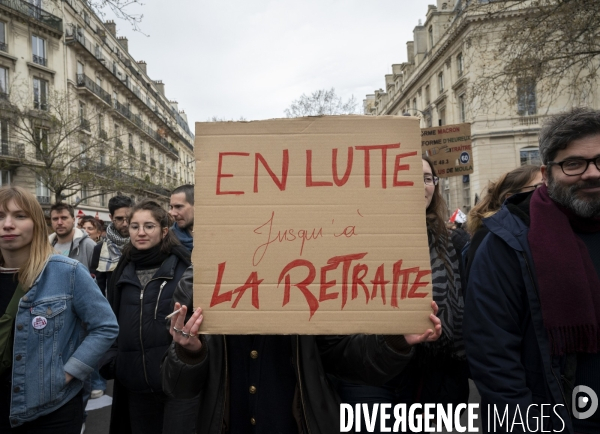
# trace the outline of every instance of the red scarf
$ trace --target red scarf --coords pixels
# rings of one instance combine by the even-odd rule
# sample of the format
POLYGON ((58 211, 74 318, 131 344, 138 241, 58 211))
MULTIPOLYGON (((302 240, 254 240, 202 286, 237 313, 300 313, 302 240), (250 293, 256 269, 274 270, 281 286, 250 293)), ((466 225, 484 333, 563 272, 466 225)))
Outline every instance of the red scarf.
POLYGON ((546 186, 542 186, 533 193, 530 204, 530 228, 528 236, 538 281, 543 320, 551 342, 551 351, 553 355, 578 352, 589 353, 597 353, 600 349, 600 280, 593 264, 586 246, 574 231, 582 233, 592 233, 600 231, 600 218, 586 219, 577 216, 570 210, 554 202, 549 196, 546 186))

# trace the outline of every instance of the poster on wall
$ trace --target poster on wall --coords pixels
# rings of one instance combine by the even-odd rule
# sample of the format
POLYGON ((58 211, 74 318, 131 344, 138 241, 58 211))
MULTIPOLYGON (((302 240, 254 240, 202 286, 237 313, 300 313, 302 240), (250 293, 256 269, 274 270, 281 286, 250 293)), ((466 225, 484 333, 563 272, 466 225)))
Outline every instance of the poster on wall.
POLYGON ((473 173, 473 156, 471 142, 471 126, 468 122, 463 124, 447 125, 437 127, 421 128, 421 134, 422 154, 428 156, 432 161, 434 165, 438 176, 441 178, 466 175, 473 173))

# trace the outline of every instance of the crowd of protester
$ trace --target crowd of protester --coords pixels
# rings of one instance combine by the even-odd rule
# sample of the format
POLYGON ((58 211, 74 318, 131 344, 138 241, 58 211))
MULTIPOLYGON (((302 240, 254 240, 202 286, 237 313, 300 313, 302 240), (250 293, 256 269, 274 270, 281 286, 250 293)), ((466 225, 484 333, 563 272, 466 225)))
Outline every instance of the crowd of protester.
MULTIPOLYGON (((197 433, 205 434, 288 433, 330 434, 340 431, 340 404, 415 404, 461 404, 469 401, 469 377, 473 380, 481 396, 482 421, 492 405, 508 409, 510 415, 534 407, 523 418, 537 421, 541 431, 587 434, 600 432, 600 411, 583 418, 578 416, 574 394, 580 384, 600 393, 600 111, 580 107, 549 118, 538 138, 542 166, 524 165, 489 183, 480 200, 468 213, 466 224, 450 224, 434 164, 423 156, 424 203, 432 276, 431 327, 419 334, 390 336, 372 335, 317 336, 303 335, 199 335, 204 318, 202 307, 193 305, 193 185, 183 185, 172 192, 169 213, 153 199, 136 202, 120 194, 109 200, 109 223, 84 215, 77 225, 73 206, 56 202, 50 209, 51 235, 37 198, 20 187, 0 187, 0 334, 0 433, 81 433, 85 427, 85 404, 106 392, 106 380, 114 380, 110 434, 197 433), (543 405, 555 406, 544 417, 543 405)), ((495 432, 509 432, 508 425, 495 432)))

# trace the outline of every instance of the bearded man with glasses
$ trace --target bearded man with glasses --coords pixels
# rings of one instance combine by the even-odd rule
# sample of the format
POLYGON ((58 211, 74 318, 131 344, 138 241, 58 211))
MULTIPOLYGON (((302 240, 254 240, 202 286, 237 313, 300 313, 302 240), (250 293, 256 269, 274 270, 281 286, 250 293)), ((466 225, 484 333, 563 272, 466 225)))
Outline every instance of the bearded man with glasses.
MULTIPOLYGON (((600 111, 583 107, 552 117, 541 131, 539 139, 544 184, 532 192, 511 196, 498 213, 484 221, 490 232, 481 245, 472 265, 465 308, 464 333, 471 373, 482 397, 483 421, 508 408, 508 418, 498 426, 494 424, 495 432, 510 432, 514 418, 520 412, 527 430, 585 434, 600 432, 600 411, 596 411, 600 394, 600 111)), ((492 428, 484 423, 484 430, 492 428)))

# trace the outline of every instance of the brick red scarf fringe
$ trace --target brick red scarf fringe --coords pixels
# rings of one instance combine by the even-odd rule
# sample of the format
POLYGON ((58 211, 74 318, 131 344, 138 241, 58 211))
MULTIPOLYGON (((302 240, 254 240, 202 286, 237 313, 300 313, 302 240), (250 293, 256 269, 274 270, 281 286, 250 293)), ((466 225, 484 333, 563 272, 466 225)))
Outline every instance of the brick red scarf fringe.
POLYGON ((569 210, 554 202, 549 196, 546 185, 535 190, 530 203, 530 227, 528 238, 535 266, 535 272, 538 280, 542 314, 545 327, 550 338, 552 355, 560 355, 577 352, 588 353, 597 353, 600 349, 600 281, 585 244, 574 232, 591 233, 600 231, 600 219, 586 219, 579 217, 569 210))

